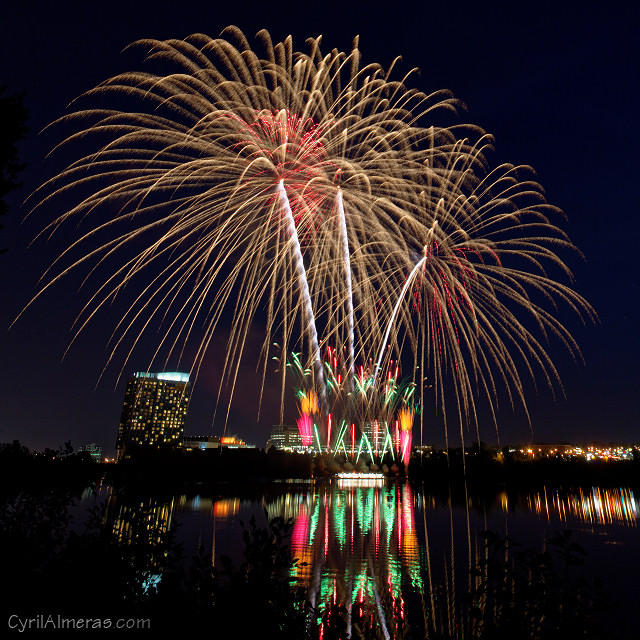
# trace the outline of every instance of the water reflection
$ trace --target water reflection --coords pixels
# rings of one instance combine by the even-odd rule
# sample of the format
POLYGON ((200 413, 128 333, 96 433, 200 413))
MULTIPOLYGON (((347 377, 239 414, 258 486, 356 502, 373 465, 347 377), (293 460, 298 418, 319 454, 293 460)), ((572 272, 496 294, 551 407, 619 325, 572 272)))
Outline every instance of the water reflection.
MULTIPOLYGON (((242 562, 243 546, 240 521, 246 524, 254 514, 259 522, 264 508, 269 518, 280 517, 292 521, 290 547, 298 562, 291 575, 305 590, 318 615, 323 634, 341 604, 342 615, 357 638, 356 624, 381 629, 381 637, 392 638, 402 636, 406 628, 455 630, 455 602, 471 587, 469 569, 484 551, 479 532, 488 527, 525 545, 539 546, 553 530, 587 524, 594 533, 607 533, 608 541, 629 540, 619 534, 637 527, 639 505, 632 489, 624 488, 565 491, 547 488, 524 494, 506 491, 457 503, 454 499, 402 482, 373 482, 365 487, 339 481, 304 484, 268 484, 246 488, 242 495, 199 494, 139 498, 124 492, 108 496, 105 524, 121 543, 140 544, 145 535, 151 545, 170 529, 174 521, 179 522, 178 533, 188 558, 203 544, 213 564, 223 554, 242 562)), ((145 585, 158 583, 165 549, 160 545, 146 556, 145 585)))
POLYGON ((128 557, 130 570, 144 593, 159 585, 166 565, 170 542, 168 535, 171 529, 176 499, 172 498, 142 497, 123 493, 111 492, 107 499, 103 525, 118 543, 122 552, 122 557, 128 557))
POLYGON ((180 511, 185 512, 197 512, 207 514, 213 514, 214 517, 222 520, 231 518, 238 513, 241 503, 240 499, 236 497, 230 498, 219 498, 215 499, 199 495, 189 496, 182 494, 178 500, 178 506, 180 511))
MULTIPOLYGON (((511 528, 529 544, 526 520, 522 520, 523 510, 544 517, 552 527, 564 526, 568 528, 583 523, 611 527, 637 527, 638 504, 633 491, 627 488, 565 491, 545 488, 537 492, 518 495, 498 492, 491 501, 469 501, 470 512, 430 495, 399 482, 381 486, 353 486, 338 481, 313 485, 309 490, 287 493, 274 500, 264 501, 270 517, 279 516, 294 519, 291 541, 292 555, 300 561, 291 574, 307 590, 312 604, 324 615, 322 624, 330 624, 332 605, 344 605, 349 625, 354 615, 382 628, 384 637, 393 638, 405 624, 426 628, 435 626, 434 616, 450 627, 453 614, 448 608, 456 589, 464 589, 469 578, 469 563, 478 562, 477 553, 483 546, 477 535, 486 525, 492 502, 502 514, 503 536, 511 528), (454 588, 454 554, 458 554, 459 584, 454 588)), ((493 526, 501 519, 494 517, 493 526)))
POLYGON ((163 499, 152 497, 127 497, 121 494, 111 493, 107 500, 105 515, 105 523, 119 543, 130 543, 142 538, 149 542, 160 538, 170 530, 175 501, 173 498, 163 499))
POLYGON ((590 524, 604 524, 613 523, 636 527, 638 515, 638 502, 635 497, 633 491, 627 488, 610 489, 594 487, 590 492, 586 492, 581 489, 577 492, 567 493, 560 490, 545 490, 527 496, 527 505, 529 509, 539 514, 546 514, 547 518, 556 518, 565 523, 571 517, 590 524))
MULTIPOLYGON (((378 624, 387 634, 403 624, 406 609, 404 592, 407 588, 420 594, 424 591, 421 564, 421 552, 415 525, 414 493, 409 484, 395 483, 385 486, 354 487, 339 483, 317 485, 307 494, 291 494, 267 506, 271 515, 282 515, 281 509, 295 518, 291 539, 292 555, 300 560, 292 572, 299 584, 307 589, 311 604, 317 608, 319 615, 330 610, 331 605, 346 606, 348 625, 353 616, 378 624)), ((322 624, 331 623, 329 618, 322 624)))

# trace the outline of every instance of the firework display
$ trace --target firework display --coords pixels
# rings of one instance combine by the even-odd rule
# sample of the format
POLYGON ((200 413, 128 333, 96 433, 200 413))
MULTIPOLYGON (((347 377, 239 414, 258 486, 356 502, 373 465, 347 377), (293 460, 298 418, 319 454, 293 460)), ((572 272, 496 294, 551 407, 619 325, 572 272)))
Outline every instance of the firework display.
POLYGON ((325 395, 326 416, 324 415, 313 387, 312 368, 305 368, 300 354, 294 352, 286 365, 298 399, 300 416, 297 421, 302 446, 333 453, 351 465, 357 465, 362 454, 373 462, 381 462, 387 453, 392 461, 401 460, 407 464, 411 449, 411 433, 415 414, 421 411, 420 401, 415 398, 416 383, 407 378, 401 379, 399 366, 393 361, 386 376, 376 376, 373 365, 367 368, 359 365, 352 376, 348 355, 346 365, 335 348, 327 347, 322 360, 326 384, 325 395), (314 440, 314 427, 317 435, 314 440))
POLYGON ((259 32, 255 51, 240 30, 230 26, 218 39, 196 34, 182 40, 142 40, 130 46, 145 52, 147 71, 125 72, 82 95, 77 110, 55 124, 71 131, 62 145, 81 156, 39 190, 39 206, 74 197, 76 203, 47 227, 48 233, 67 223, 78 224, 79 238, 56 260, 40 293, 72 269, 85 268, 90 274, 103 263, 116 264, 109 276, 99 281, 77 320, 77 332, 132 282, 139 288, 115 329, 109 360, 129 343, 127 358, 148 326, 161 325, 163 334, 154 357, 175 361, 194 336, 198 345, 191 368, 196 378, 215 332, 223 322, 230 327, 224 381, 233 396, 250 329, 259 315, 265 326, 260 362, 263 380, 277 339, 282 412, 289 375, 296 375, 300 413, 297 423, 305 445, 341 452, 353 460, 366 446, 373 457, 390 453, 406 462, 411 451, 414 416, 423 415, 425 380, 429 380, 436 408, 445 414, 450 389, 461 429, 476 420, 476 397, 485 396, 495 417, 494 397, 499 389, 526 409, 521 373, 540 375, 554 389, 561 383, 544 344, 549 334, 558 337, 574 355, 579 348, 554 312, 559 302, 585 318, 594 315, 587 302, 559 277, 572 281, 562 254, 575 248, 556 222, 562 214, 547 202, 530 169, 505 164, 489 168, 491 137, 475 126, 442 124, 461 106, 448 91, 426 94, 411 87, 412 73, 400 75, 398 59, 388 67, 362 63, 357 38, 350 51, 321 52, 321 38, 307 40, 307 52, 295 52, 291 38, 274 44, 266 31, 259 32), (401 381, 400 368, 411 373, 401 381))

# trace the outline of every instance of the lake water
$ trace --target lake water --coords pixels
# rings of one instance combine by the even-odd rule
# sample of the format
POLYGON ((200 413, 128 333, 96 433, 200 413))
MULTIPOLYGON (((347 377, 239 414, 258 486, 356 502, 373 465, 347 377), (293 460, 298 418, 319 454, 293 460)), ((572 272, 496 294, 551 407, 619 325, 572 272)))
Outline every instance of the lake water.
MULTIPOLYGON (((431 494, 426 486, 386 480, 355 483, 325 480, 278 482, 237 486, 221 485, 214 490, 159 498, 135 498, 154 507, 159 523, 178 523, 177 535, 186 556, 193 557, 202 543, 216 563, 226 554, 238 565, 242 560, 242 530, 253 515, 261 526, 270 518, 281 516, 292 521, 290 545, 293 555, 301 561, 291 574, 307 590, 311 602, 321 610, 332 603, 344 604, 351 611, 355 605, 380 627, 383 637, 393 638, 404 625, 414 629, 437 625, 443 628, 456 623, 456 607, 452 605, 473 586, 469 570, 483 554, 482 530, 492 530, 524 546, 543 548, 547 539, 567 529, 587 553, 584 565, 576 570, 589 578, 601 578, 604 592, 616 605, 607 618, 613 629, 632 637, 636 599, 640 582, 640 534, 638 527, 640 505, 633 488, 594 488, 564 491, 546 488, 516 495, 503 491, 484 499, 471 499, 457 503, 431 494)), ((111 496, 111 513, 127 508, 128 500, 111 496)))

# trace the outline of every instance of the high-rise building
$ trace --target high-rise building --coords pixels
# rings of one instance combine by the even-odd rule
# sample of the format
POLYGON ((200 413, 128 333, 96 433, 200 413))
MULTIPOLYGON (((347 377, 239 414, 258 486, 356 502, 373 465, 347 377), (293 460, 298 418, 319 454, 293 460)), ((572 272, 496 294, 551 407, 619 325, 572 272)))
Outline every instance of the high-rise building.
POLYGON ((127 384, 116 444, 116 454, 118 461, 124 457, 127 449, 143 446, 158 448, 182 448, 184 430, 190 393, 189 374, 176 372, 150 373, 138 372, 129 380, 127 384))

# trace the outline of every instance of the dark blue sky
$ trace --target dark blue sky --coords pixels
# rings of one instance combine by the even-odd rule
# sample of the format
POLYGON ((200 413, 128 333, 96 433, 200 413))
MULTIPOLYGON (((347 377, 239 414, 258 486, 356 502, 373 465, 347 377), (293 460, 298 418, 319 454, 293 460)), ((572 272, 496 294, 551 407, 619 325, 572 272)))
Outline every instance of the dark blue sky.
MULTIPOLYGON (((575 288, 596 308, 601 324, 583 327, 573 318, 567 320, 582 349, 586 365, 574 364, 556 344, 550 349, 565 384, 567 398, 555 401, 544 389, 527 388, 535 439, 550 441, 589 439, 639 441, 640 405, 637 239, 640 228, 637 200, 640 140, 638 20, 630 11, 608 3, 595 10, 582 3, 560 3, 562 7, 523 3, 386 3, 382 10, 372 3, 346 3, 337 10, 304 3, 126 2, 26 2, 0 8, 1 81, 11 92, 26 91, 31 133, 22 146, 24 187, 10 198, 11 212, 5 217, 0 244, 10 250, 0 258, 0 354, 0 442, 18 438, 32 448, 54 447, 70 438, 75 446, 95 440, 112 451, 126 380, 115 383, 122 361, 116 362, 97 383, 107 357, 104 346, 119 316, 117 307, 104 311, 61 361, 70 338, 70 326, 88 296, 77 288, 80 280, 71 277, 45 295, 8 331, 8 326, 35 292, 39 276, 64 246, 65 236, 27 246, 54 212, 48 211, 21 222, 29 209, 20 203, 61 165, 44 159, 55 139, 37 132, 62 113, 73 98, 110 76, 129 69, 130 57, 120 51, 136 38, 182 38, 195 31, 217 36, 227 24, 237 24, 250 39, 261 27, 269 30, 275 42, 292 33, 295 49, 304 49, 304 38, 323 34, 324 51, 334 47, 347 51, 358 34, 364 61, 386 64, 401 54, 406 68, 421 68, 413 84, 426 93, 447 87, 468 106, 461 120, 477 124, 496 137, 495 162, 533 165, 551 203, 566 211, 566 229, 587 260, 570 260, 576 279, 575 288)), ((278 410, 277 387, 268 389, 259 423, 254 399, 260 386, 251 360, 242 370, 243 389, 231 412, 230 429, 263 447, 278 410)), ((187 430, 189 434, 221 432, 211 426, 224 339, 222 334, 208 357, 205 370, 195 389, 187 430)), ((524 417, 505 408, 498 415, 501 441, 523 441, 532 436, 524 417)), ((124 375, 145 367, 157 336, 147 335, 137 361, 129 361, 124 375)), ((442 442, 440 423, 426 414, 425 441, 442 442)), ((492 425, 481 424, 481 438, 490 442, 496 439, 492 425)))

